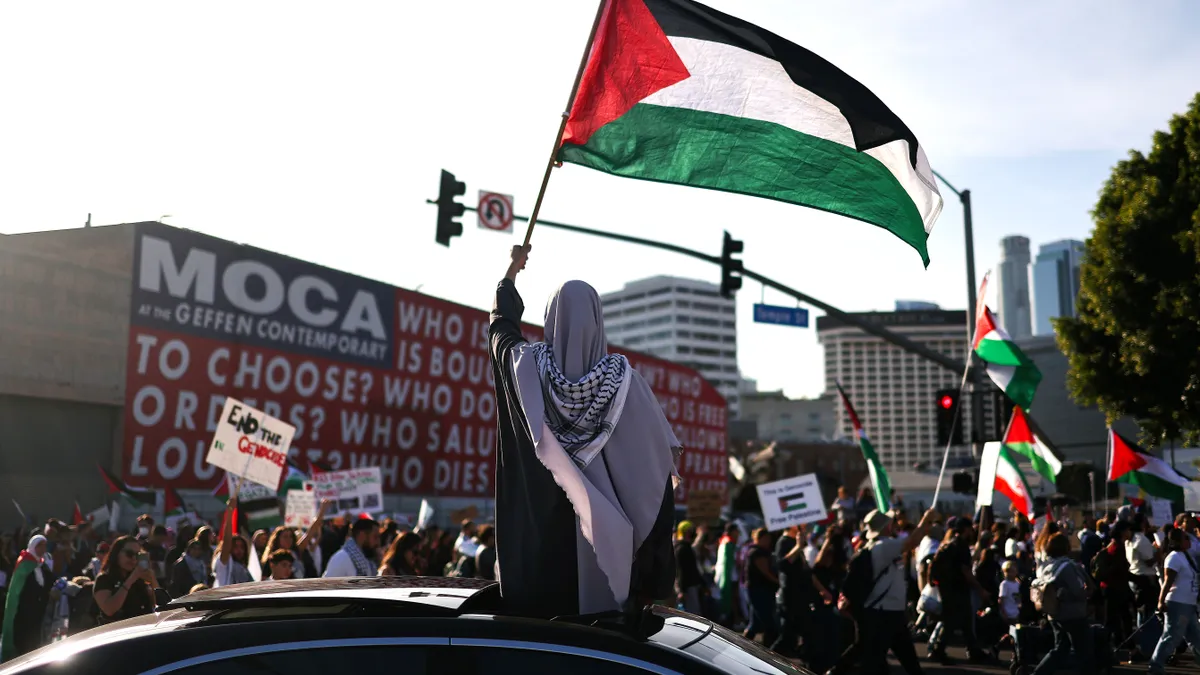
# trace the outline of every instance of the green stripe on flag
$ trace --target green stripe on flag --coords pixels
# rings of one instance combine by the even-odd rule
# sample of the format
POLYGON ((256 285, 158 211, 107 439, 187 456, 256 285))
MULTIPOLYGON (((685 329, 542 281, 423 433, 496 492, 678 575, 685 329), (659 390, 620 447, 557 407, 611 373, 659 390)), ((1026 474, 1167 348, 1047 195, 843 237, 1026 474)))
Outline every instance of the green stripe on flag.
POLYGON ((851 217, 886 229, 916 249, 928 266, 927 236, 920 212, 898 180, 879 160, 854 148, 803 133, 775 123, 717 113, 640 103, 616 120, 598 129, 584 146, 564 144, 559 159, 620 176, 719 190, 784 201, 851 217))
POLYGON ((1184 498, 1183 488, 1155 475, 1133 470, 1116 479, 1116 482, 1137 486, 1150 495, 1161 499, 1165 499, 1175 502, 1182 502, 1184 498))

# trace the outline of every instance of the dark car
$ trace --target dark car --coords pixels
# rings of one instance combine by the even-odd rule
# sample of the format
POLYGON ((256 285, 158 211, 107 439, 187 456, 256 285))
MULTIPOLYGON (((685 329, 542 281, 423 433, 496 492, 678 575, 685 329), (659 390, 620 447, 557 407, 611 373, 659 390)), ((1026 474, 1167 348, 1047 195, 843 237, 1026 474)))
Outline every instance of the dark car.
POLYGON ((767 650, 705 619, 659 606, 636 615, 615 613, 535 619, 506 615, 497 583, 482 580, 428 577, 332 578, 239 584, 190 594, 159 607, 155 613, 86 631, 0 666, 0 675, 19 673, 230 675, 372 673, 493 675, 557 673, 580 675, 808 673, 767 650))

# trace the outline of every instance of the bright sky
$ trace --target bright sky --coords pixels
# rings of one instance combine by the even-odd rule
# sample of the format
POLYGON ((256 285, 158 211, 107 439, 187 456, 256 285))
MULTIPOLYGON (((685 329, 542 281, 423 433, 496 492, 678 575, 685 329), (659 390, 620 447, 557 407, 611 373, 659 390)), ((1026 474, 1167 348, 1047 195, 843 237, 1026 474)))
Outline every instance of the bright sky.
MULTIPOLYGON (((449 0, 436 2, 5 3, 0 13, 0 233, 80 226, 90 211, 96 225, 155 219, 262 247, 483 308, 518 237, 480 231, 468 213, 464 235, 446 249, 434 243, 435 209, 423 202, 436 196, 439 170, 445 167, 467 183, 469 202, 480 189, 514 193, 519 214, 530 210, 595 7, 593 0, 449 0)), ((875 91, 916 133, 936 170, 973 194, 978 274, 995 265, 1001 236, 1024 233, 1036 244, 1088 235, 1095 196, 1110 168, 1130 147, 1147 148, 1152 133, 1185 107, 1198 87, 1200 3, 1183 1, 905 1, 710 0, 711 5, 773 30, 821 54, 875 91)), ((895 299, 921 299, 960 309, 966 302, 962 213, 952 195, 930 239, 931 266, 925 271, 916 252, 880 228, 807 209, 734 195, 620 179, 569 164, 555 172, 542 213, 547 219, 645 236, 719 253, 722 229, 746 241, 745 265, 849 311, 891 309, 895 299)), ((544 229, 537 232, 529 268, 519 281, 535 322, 547 295, 565 278, 583 278, 605 292, 644 275, 667 273, 718 281, 718 268, 670 254, 544 229)), ((814 330, 753 325, 750 311, 761 290, 748 281, 739 298, 739 362, 744 374, 795 396, 821 393, 824 363, 814 330)), ((794 304, 768 291, 766 302, 794 304)))

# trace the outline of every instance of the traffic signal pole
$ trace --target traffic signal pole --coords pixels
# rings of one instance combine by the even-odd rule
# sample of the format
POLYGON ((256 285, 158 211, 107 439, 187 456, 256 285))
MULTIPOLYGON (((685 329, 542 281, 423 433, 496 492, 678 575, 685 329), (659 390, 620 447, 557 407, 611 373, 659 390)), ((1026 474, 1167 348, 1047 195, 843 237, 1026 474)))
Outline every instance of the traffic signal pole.
MULTIPOLYGON (((933 362, 942 367, 956 373, 964 372, 965 364, 952 358, 862 318, 846 312, 756 272, 743 268, 741 276, 754 280, 819 309, 845 323, 893 344, 902 349, 933 362)), ((539 219, 538 224, 547 227, 641 245, 668 251, 708 262, 717 265, 722 265, 722 257, 671 244, 633 236, 615 233, 539 219)), ((514 220, 525 222, 529 220, 527 216, 513 215, 514 220)), ((464 206, 465 211, 477 211, 475 207, 464 206)), ((439 204, 434 200, 426 200, 431 204, 439 204)))
POLYGON ((977 289, 973 237, 973 227, 970 189, 960 191, 951 184, 941 175, 935 171, 934 175, 959 198, 963 209, 964 221, 963 225, 964 231, 967 282, 968 312, 967 334, 968 340, 968 362, 975 360, 976 366, 971 371, 972 394, 970 399, 972 427, 972 454, 977 459, 981 457, 983 434, 983 409, 981 396, 984 390, 983 375, 983 368, 978 366, 978 359, 973 355, 972 344, 978 303, 984 299, 977 298, 977 289))

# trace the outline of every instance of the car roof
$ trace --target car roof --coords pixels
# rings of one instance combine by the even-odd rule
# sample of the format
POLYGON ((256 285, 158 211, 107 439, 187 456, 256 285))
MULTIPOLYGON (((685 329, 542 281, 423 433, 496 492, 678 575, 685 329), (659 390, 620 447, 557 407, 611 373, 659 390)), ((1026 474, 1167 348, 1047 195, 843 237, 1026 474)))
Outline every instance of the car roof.
POLYGON ((497 582, 470 578, 381 576, 376 577, 315 578, 236 584, 200 591, 171 601, 166 608, 212 609, 245 606, 298 605, 319 603, 352 601, 401 606, 422 607, 439 614, 458 614, 467 611, 476 612, 499 608, 499 587, 497 582))
MULTIPOLYGON (((269 642, 291 630, 289 622, 298 619, 339 619, 339 632, 362 629, 364 619, 376 627, 369 630, 385 630, 378 618, 396 621, 420 633, 445 629, 460 634, 486 626, 511 635, 536 635, 545 641, 571 644, 579 640, 594 641, 623 652, 629 649, 646 654, 646 650, 694 653, 705 645, 719 642, 721 629, 705 619, 660 606, 636 616, 617 612, 557 617, 547 621, 513 615, 505 611, 497 582, 472 579, 436 577, 355 577, 254 582, 201 591, 172 600, 151 614, 102 626, 76 635, 0 666, 1 673, 14 673, 57 662, 93 650, 103 654, 147 638, 164 647, 191 634, 191 630, 216 631, 208 634, 218 639, 226 629, 244 630, 244 621, 262 622, 261 639, 269 642)), ((211 649, 197 646, 194 635, 186 649, 211 649)))

